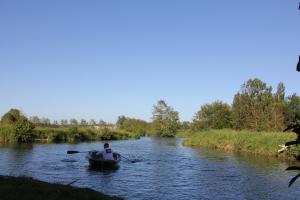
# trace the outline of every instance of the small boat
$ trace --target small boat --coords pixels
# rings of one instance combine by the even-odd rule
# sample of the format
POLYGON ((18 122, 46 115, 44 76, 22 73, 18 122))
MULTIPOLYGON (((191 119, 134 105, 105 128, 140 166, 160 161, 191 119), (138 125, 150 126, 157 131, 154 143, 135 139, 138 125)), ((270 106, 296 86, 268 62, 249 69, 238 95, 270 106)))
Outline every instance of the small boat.
POLYGON ((121 158, 120 154, 116 153, 113 153, 113 160, 104 160, 101 152, 100 151, 92 150, 94 151, 89 151, 86 156, 87 160, 88 159, 90 167, 93 169, 98 169, 102 170, 106 169, 111 170, 115 170, 119 168, 119 163, 121 159, 121 158))

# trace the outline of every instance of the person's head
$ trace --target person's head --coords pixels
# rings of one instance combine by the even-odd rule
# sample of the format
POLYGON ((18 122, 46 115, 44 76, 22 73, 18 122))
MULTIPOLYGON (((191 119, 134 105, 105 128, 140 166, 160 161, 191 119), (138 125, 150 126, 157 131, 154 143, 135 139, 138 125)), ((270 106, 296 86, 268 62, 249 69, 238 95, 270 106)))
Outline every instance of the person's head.
POLYGON ((104 146, 104 148, 109 148, 109 144, 107 143, 105 143, 104 146))

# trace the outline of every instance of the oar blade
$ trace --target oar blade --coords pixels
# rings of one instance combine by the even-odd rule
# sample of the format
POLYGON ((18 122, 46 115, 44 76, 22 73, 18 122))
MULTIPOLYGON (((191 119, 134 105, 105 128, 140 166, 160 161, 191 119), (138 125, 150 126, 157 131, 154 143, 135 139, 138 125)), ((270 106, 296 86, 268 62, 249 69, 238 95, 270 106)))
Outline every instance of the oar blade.
POLYGON ((71 151, 67 151, 67 154, 71 154, 80 153, 79 151, 75 151, 69 150, 71 151))

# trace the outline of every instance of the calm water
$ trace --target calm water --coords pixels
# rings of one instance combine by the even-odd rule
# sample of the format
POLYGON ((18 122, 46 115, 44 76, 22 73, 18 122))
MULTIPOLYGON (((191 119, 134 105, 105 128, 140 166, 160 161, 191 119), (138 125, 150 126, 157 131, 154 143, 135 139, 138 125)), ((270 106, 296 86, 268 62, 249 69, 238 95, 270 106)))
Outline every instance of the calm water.
POLYGON ((67 184, 75 180, 74 186, 87 187, 107 194, 119 196, 128 199, 179 199, 183 200, 198 199, 295 199, 300 196, 300 179, 291 188, 287 187, 289 179, 296 174, 283 171, 289 165, 274 159, 256 158, 213 151, 199 150, 181 146, 181 139, 169 138, 151 138, 147 137, 139 140, 115 141, 110 143, 112 148, 123 155, 132 159, 139 159, 140 162, 133 163, 123 160, 119 170, 102 172, 89 170, 85 154, 66 154, 67 150, 85 151, 102 148, 103 142, 72 144, 39 144, 3 147, 0 148, 0 174, 17 176, 22 175, 33 177, 43 181, 67 184))

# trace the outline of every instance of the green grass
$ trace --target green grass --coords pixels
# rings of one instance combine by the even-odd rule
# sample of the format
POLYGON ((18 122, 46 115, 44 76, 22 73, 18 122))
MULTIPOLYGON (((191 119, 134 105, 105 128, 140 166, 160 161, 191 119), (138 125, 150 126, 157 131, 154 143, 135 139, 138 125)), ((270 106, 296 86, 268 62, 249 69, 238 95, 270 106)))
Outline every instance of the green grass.
POLYGON ((187 130, 180 130, 182 131, 178 131, 176 134, 176 137, 179 137, 184 138, 188 137, 192 134, 187 130))
POLYGON ((70 186, 58 184, 52 184, 24 177, 16 177, 0 176, 0 199, 3 200, 21 200, 19 199, 26 200, 116 200, 122 198, 108 196, 96 191, 90 189, 84 188, 78 188, 70 186))
MULTIPOLYGON (((287 141, 291 141, 296 139, 296 135, 292 133, 274 132, 263 132, 241 131, 236 131, 228 129, 221 130, 210 130, 196 133, 190 136, 185 140, 183 144, 187 146, 202 147, 217 149, 222 149, 227 151, 240 152, 245 152, 255 154, 271 156, 278 156, 278 152, 279 148, 278 145, 286 143, 287 141)), ((288 152, 282 155, 289 156, 288 152)))

